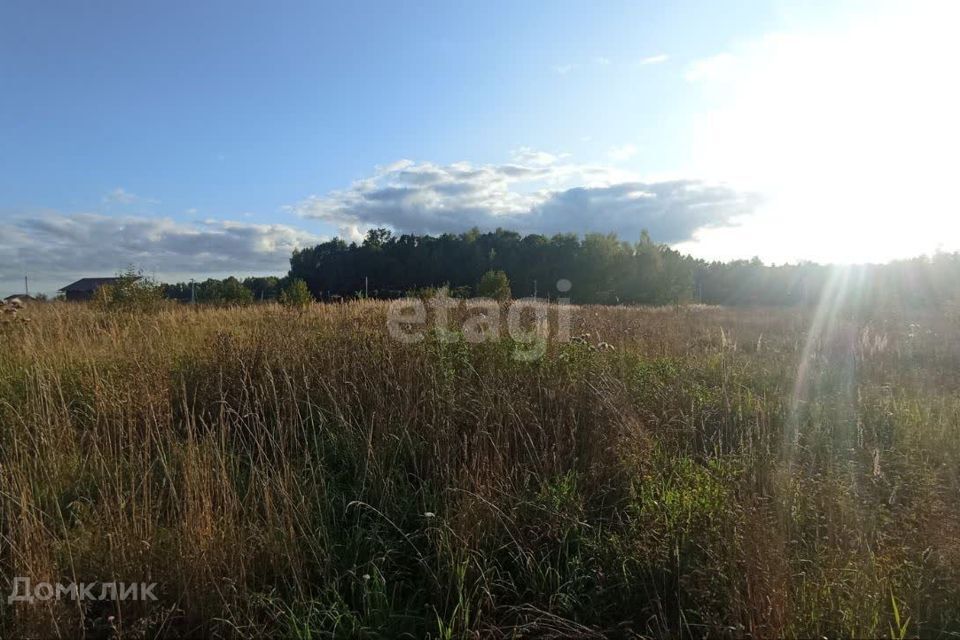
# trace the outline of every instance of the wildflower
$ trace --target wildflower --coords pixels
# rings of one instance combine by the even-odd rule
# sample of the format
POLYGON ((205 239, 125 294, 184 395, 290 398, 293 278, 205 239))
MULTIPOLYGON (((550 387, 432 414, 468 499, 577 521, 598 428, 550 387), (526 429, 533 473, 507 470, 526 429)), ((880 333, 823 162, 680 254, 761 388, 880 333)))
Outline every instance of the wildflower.
POLYGON ((423 514, 424 517, 430 519, 428 518, 432 518, 436 517, 436 514, 428 511, 423 514))

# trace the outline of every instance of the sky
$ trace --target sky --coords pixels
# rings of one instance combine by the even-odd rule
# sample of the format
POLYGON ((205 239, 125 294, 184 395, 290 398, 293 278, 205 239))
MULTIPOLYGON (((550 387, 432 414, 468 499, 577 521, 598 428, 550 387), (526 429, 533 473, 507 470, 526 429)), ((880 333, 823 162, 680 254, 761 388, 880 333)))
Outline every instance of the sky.
POLYGON ((0 6, 0 294, 21 292, 27 274, 34 290, 50 293, 80 277, 113 275, 131 265, 162 280, 286 273, 291 251, 336 236, 357 240, 371 227, 386 226, 400 233, 438 233, 504 227, 525 233, 612 232, 632 241, 646 228, 655 239, 704 259, 760 258, 772 263, 881 261, 960 248, 960 198, 955 187, 960 143, 960 84, 954 80, 960 49, 955 33, 960 4, 952 2, 611 1, 475 2, 186 2, 5 0, 0 6))

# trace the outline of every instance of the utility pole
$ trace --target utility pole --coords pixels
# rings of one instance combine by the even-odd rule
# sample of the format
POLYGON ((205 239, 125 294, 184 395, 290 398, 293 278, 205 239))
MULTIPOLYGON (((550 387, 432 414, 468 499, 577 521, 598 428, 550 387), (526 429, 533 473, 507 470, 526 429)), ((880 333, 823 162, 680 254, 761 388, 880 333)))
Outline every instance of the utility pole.
POLYGON ((537 294, 537 280, 535 280, 533 281, 534 289, 534 293, 533 295, 534 299, 537 299, 538 295, 537 294))
POLYGON ((24 289, 24 293, 26 297, 30 297, 29 296, 28 276, 24 275, 24 282, 25 284, 24 289))
POLYGON ((368 278, 369 277, 365 276, 365 293, 364 297, 369 299, 369 285, 368 278))
POLYGON ((195 304, 196 300, 195 299, 195 282, 193 278, 192 277, 190 281, 191 289, 191 298, 190 300, 191 304, 195 304))

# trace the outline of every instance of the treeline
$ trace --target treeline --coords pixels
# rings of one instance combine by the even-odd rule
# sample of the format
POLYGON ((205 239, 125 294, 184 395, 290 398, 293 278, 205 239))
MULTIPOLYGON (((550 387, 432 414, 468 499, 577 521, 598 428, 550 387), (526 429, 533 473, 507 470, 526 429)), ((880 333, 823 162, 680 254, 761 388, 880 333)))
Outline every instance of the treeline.
POLYGON ((245 304, 257 301, 272 301, 278 298, 288 279, 271 276, 266 277, 250 277, 240 280, 235 277, 220 279, 209 278, 201 282, 166 284, 160 284, 164 297, 184 302, 194 302, 209 304, 245 304))
POLYGON ((818 303, 825 299, 832 305, 858 310, 922 307, 935 307, 960 302, 960 253, 939 253, 929 257, 920 257, 876 265, 837 266, 808 263, 796 265, 768 266, 758 260, 708 263, 698 260, 694 270, 695 288, 703 302, 711 304, 784 306, 818 303))
POLYGON ((697 303, 727 305, 763 305, 782 306, 814 304, 828 294, 840 298, 845 304, 865 307, 928 306, 960 300, 960 254, 941 254, 886 264, 843 268, 814 264, 769 266, 757 259, 728 262, 708 262, 684 255, 644 234, 635 242, 624 241, 613 234, 522 235, 501 229, 483 234, 476 229, 462 234, 424 235, 396 235, 385 229, 373 229, 361 243, 348 243, 339 238, 293 252, 288 276, 210 279, 201 282, 161 285, 166 298, 210 304, 238 304, 279 300, 286 289, 302 281, 316 300, 330 301, 363 297, 396 298, 446 286, 451 295, 465 297, 480 295, 482 278, 491 272, 504 272, 512 297, 566 298, 581 304, 650 304, 697 303))
POLYGON ((708 262, 681 254, 666 245, 654 242, 645 232, 637 242, 624 241, 613 234, 526 235, 504 230, 434 236, 396 235, 385 229, 371 230, 362 243, 347 243, 338 238, 293 253, 289 277, 303 279, 317 299, 361 296, 396 297, 418 289, 446 286, 459 295, 475 295, 482 275, 492 270, 506 272, 513 297, 569 298, 576 303, 623 304, 664 304, 690 302, 729 305, 791 305, 815 303, 828 293, 842 297, 847 303, 866 306, 929 305, 960 299, 960 254, 942 254, 887 264, 842 268, 813 264, 767 266, 758 259, 729 262, 708 262), (563 279, 573 285, 567 293, 558 290, 556 284, 563 279))
POLYGON ((374 229, 358 244, 336 239, 294 252, 289 276, 303 279, 316 297, 323 299, 367 294, 371 297, 398 297, 417 289, 446 286, 456 294, 473 295, 483 275, 489 271, 504 271, 508 276, 513 297, 570 297, 577 302, 662 304, 691 298, 695 262, 664 245, 655 244, 646 233, 635 243, 624 242, 615 235, 590 234, 582 238, 573 233, 550 236, 520 234, 500 229, 485 234, 475 230, 460 234, 445 234, 440 236, 396 235, 385 229, 374 229), (557 290, 557 283, 564 280, 573 285, 568 292, 557 290))

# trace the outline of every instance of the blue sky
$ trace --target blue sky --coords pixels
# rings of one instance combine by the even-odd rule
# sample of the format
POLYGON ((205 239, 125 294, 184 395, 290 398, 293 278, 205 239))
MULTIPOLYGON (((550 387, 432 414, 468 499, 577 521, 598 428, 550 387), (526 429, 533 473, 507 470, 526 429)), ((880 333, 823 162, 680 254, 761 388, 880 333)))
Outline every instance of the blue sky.
MULTIPOLYGON (((46 2, 11 0, 0 5, 0 275, 0 293, 13 288, 27 271, 41 288, 53 290, 72 275, 108 275, 132 263, 166 278, 283 271, 290 248, 337 234, 355 236, 380 223, 403 231, 436 232, 502 223, 527 231, 616 231, 629 237, 642 226, 660 230, 662 239, 704 257, 760 256, 770 260, 847 259, 839 242, 826 252, 776 242, 782 219, 799 220, 801 157, 815 164, 818 151, 849 129, 819 102, 781 121, 769 116, 793 108, 775 96, 831 95, 833 61, 818 58, 817 51, 851 58, 852 74, 871 84, 853 97, 886 95, 870 60, 855 53, 900 35, 912 66, 895 72, 916 77, 912 59, 954 53, 935 27, 949 7, 869 3, 697 2, 487 2, 385 3, 255 2, 46 2), (772 163, 768 143, 811 112, 810 136, 786 137, 772 163)), ((935 251, 944 229, 934 229, 906 247, 849 254, 849 259, 886 259, 902 251, 935 251)), ((945 119, 956 95, 914 81, 914 91, 931 90, 941 109, 930 117, 949 141, 956 131, 945 119)), ((872 126, 905 131, 916 122, 915 106, 898 103, 872 126)), ((821 196, 850 205, 865 186, 887 174, 859 176, 856 189, 831 183, 821 196)), ((845 159, 857 163, 872 129, 863 128, 845 159)), ((906 135, 899 141, 905 152, 938 153, 940 148, 914 148, 906 135)), ((866 219, 853 216, 845 234, 861 229, 866 219)), ((860 104, 839 116, 859 122, 860 104)), ((824 170, 810 177, 828 179, 837 172, 824 170)))

